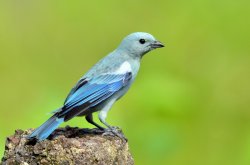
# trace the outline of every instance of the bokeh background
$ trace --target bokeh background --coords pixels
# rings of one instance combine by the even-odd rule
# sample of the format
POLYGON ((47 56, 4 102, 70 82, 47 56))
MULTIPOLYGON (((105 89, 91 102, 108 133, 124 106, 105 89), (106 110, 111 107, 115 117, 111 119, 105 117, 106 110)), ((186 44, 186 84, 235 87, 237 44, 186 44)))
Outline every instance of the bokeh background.
MULTIPOLYGON (((25 129, 38 126, 50 116, 50 112, 61 106, 70 89, 83 74, 94 64, 118 45, 123 37, 132 32, 139 31, 145 31, 151 33, 166 45, 165 48, 156 50, 146 55, 143 59, 140 72, 133 86, 126 96, 114 105, 107 119, 110 124, 122 127, 129 140, 130 149, 137 164, 200 165, 250 165, 250 159, 250 31, 250 0, 213 0, 137 1, 80 1, 27 1, 10 0, 0 2, 0 121, 0 155, 3 154, 6 136, 13 134, 16 128, 25 129)), ((92 127, 82 118, 76 118, 65 124, 82 127, 92 127)))

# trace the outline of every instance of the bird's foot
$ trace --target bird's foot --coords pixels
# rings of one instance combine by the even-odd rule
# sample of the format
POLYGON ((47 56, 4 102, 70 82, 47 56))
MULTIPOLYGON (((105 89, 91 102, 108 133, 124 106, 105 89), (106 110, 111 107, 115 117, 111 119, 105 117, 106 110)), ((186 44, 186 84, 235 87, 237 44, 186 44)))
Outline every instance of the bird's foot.
POLYGON ((82 129, 82 133, 87 134, 85 133, 90 134, 103 134, 105 132, 104 129, 94 128, 92 129, 82 129))
POLYGON ((122 132, 122 130, 118 127, 111 126, 113 127, 110 127, 104 130, 104 133, 101 135, 106 136, 117 136, 122 139, 126 141, 127 141, 127 139, 122 132))

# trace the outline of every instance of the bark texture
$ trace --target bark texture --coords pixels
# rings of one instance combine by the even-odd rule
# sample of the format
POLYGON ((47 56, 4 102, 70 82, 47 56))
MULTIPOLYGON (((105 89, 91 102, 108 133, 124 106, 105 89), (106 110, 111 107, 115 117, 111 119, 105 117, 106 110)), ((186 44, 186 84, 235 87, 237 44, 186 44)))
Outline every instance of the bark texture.
POLYGON ((129 151, 127 142, 115 136, 102 136, 102 133, 98 132, 97 130, 73 128, 71 127, 57 129, 49 138, 45 140, 40 142, 30 141, 24 137, 31 133, 32 129, 24 130, 16 130, 14 135, 7 137, 5 148, 5 152, 1 164, 4 165, 14 165, 18 164, 27 165, 35 165, 39 164, 44 165, 56 164, 65 165, 77 164, 82 165, 88 164, 119 165, 130 165, 134 164, 133 159, 129 151))

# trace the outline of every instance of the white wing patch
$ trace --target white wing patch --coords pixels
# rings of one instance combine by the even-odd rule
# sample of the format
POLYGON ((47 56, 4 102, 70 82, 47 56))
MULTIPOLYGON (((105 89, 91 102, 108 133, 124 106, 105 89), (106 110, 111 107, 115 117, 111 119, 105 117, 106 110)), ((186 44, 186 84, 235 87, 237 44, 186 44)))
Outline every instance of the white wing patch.
POLYGON ((115 72, 115 74, 124 74, 128 72, 131 72, 132 71, 131 66, 129 63, 129 62, 126 61, 123 63, 122 64, 115 72))

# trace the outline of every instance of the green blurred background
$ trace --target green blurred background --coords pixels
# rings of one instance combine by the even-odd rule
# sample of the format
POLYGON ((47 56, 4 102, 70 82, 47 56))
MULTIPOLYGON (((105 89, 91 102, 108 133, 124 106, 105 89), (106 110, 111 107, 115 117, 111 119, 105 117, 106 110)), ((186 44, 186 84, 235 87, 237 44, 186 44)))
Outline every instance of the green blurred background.
MULTIPOLYGON (((94 64, 118 45, 123 37, 132 32, 139 31, 145 31, 151 33, 166 45, 165 48, 156 50, 146 55, 143 59, 140 72, 134 84, 128 94, 116 104, 110 112, 107 120, 110 124, 122 127, 129 140, 130 149, 137 164, 200 165, 250 165, 250 159, 250 43, 250 0, 194 0, 188 1, 182 0, 168 1, 79 1, 26 1, 11 0, 0 2, 0 108, 0 155, 3 154, 6 136, 13 134, 15 129, 19 128, 23 129, 37 127, 49 117, 48 113, 61 106, 70 89, 83 74, 94 64)), ((65 124, 82 127, 92 127, 82 118, 76 118, 65 124)))

